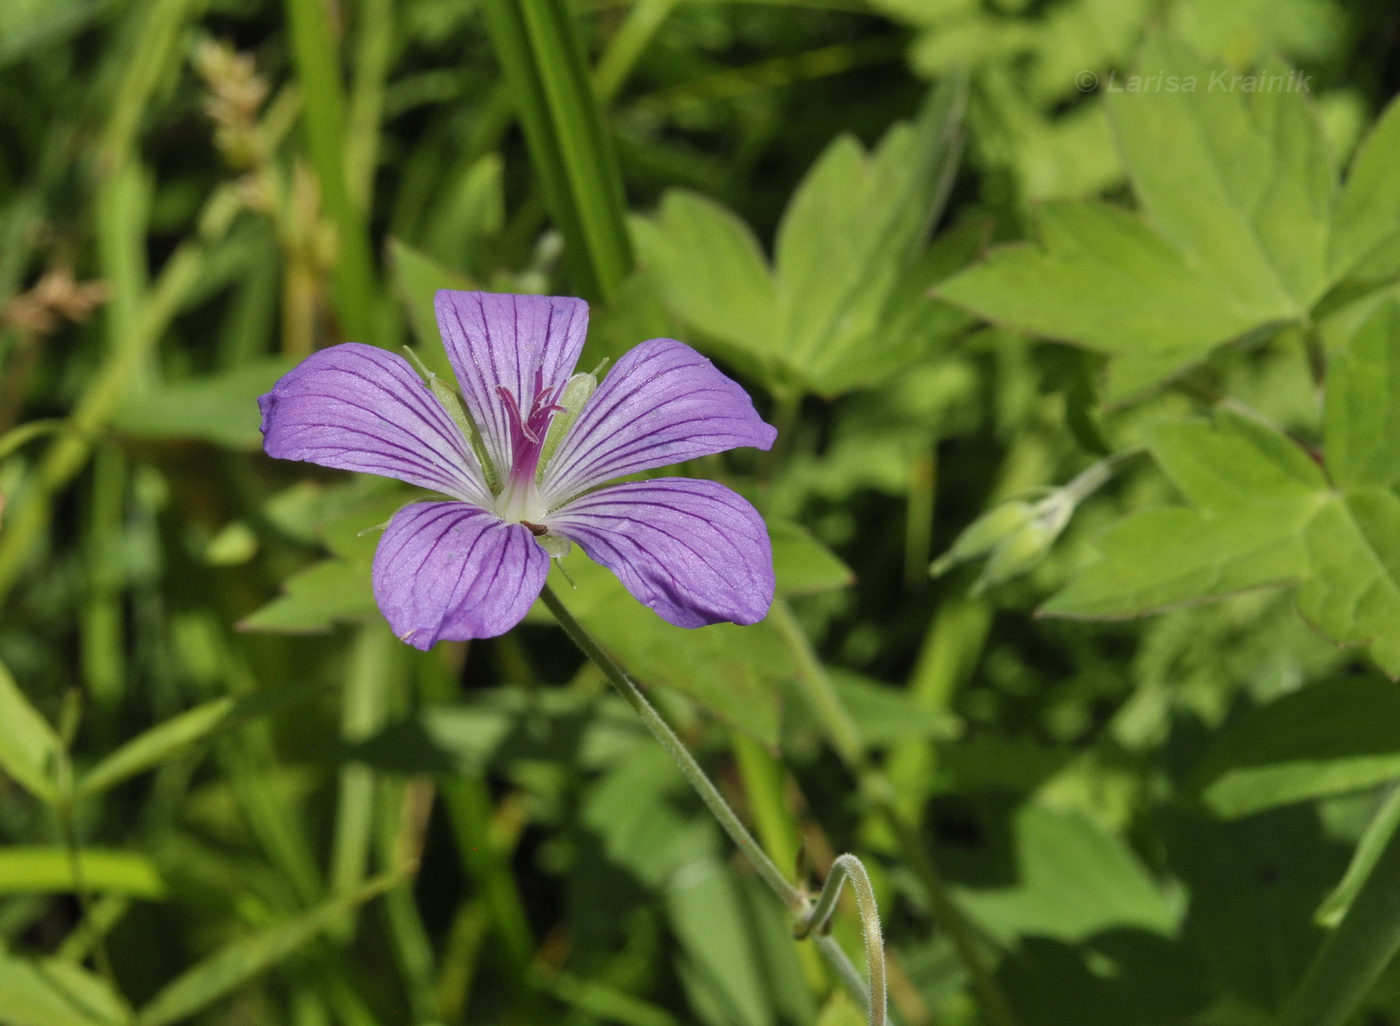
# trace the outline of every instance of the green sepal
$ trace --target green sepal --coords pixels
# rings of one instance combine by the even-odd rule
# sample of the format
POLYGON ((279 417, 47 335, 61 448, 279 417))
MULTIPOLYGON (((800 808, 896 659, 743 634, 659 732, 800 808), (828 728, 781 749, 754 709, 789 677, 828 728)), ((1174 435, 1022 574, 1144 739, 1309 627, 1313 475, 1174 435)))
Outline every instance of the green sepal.
POLYGON ((469 412, 459 392, 440 377, 427 368, 415 352, 405 345, 404 350, 425 379, 434 396, 438 399, 470 445, 484 472, 490 492, 495 493, 500 489, 500 478, 488 454, 480 432, 469 412))
POLYGON ((576 373, 570 377, 558 402, 564 409, 553 417, 547 432, 537 471, 537 481, 542 480, 545 469, 567 432, 598 385, 597 375, 592 373, 576 373))

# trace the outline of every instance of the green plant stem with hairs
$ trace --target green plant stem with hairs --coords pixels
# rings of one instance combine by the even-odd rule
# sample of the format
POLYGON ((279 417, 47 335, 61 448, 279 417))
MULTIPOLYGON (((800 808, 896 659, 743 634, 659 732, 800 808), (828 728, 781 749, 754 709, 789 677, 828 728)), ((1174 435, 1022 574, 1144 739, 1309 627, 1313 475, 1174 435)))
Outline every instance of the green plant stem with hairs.
MULTIPOLYGON (((830 881, 815 907, 806 894, 785 877, 754 838, 688 750, 616 660, 607 653, 546 585, 541 598, 565 632, 602 672, 625 701, 634 709, 659 743, 666 750, 705 805, 770 889, 780 898, 793 917, 795 936, 806 937, 827 921, 840 886, 830 881)), ((868 989, 843 949, 829 936, 819 935, 814 938, 817 947, 839 975, 845 986, 869 1007, 871 1026, 883 1025, 884 964, 873 898, 862 866, 857 876, 867 882, 864 893, 857 886, 872 981, 878 985, 868 989), (872 949, 872 931, 877 945, 872 949)), ((852 874, 849 865, 842 863, 840 874, 852 874)), ((854 855, 841 857, 858 865, 854 855)))

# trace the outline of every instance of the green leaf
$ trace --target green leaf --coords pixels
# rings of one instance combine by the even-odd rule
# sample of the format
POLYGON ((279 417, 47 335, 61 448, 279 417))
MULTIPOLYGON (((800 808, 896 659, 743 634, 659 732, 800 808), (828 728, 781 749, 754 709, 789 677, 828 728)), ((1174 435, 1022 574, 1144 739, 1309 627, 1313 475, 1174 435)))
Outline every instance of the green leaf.
POLYGON ((293 634, 325 633, 338 623, 356 622, 376 611, 368 570, 364 565, 328 558, 286 579, 284 594, 243 619, 238 626, 243 630, 293 634))
POLYGON ((679 965, 682 980, 703 1017, 716 1026, 770 1026, 776 1018, 764 988, 747 913, 734 880, 724 863, 712 857, 690 862, 682 872, 675 874, 666 890, 666 910, 685 957, 679 965))
POLYGON ((1047 202, 1038 208, 1039 245, 1017 244, 995 249, 986 260, 936 287, 936 294, 988 320, 1032 334, 1079 345, 1111 356, 1153 361, 1148 373, 1137 372, 1127 384, 1113 380, 1112 396, 1121 396, 1202 359, 1217 345, 1240 336, 1261 324, 1286 316, 1288 311, 1245 303, 1225 291, 1207 269, 1192 264, 1134 214, 1096 202, 1047 202))
POLYGON ((1167 867, 1190 898, 1181 934, 1193 950, 1211 994, 1248 1012, 1213 1021, 1236 1024, 1275 1024, 1290 985, 1302 975, 1321 940, 1313 918, 1318 895, 1326 890, 1345 869, 1345 850, 1322 832, 1315 809, 1296 805, 1226 822, 1164 810, 1161 824, 1167 867))
MULTIPOLYGON (((1109 92, 1109 110, 1138 203, 1159 234, 1190 263, 1207 270, 1218 287, 1242 307, 1261 312, 1260 320, 1301 318, 1326 289, 1328 225, 1334 178, 1326 143, 1302 89, 1279 88, 1253 92, 1212 86, 1223 70, 1202 61, 1181 44, 1161 34, 1145 43, 1138 60, 1143 72, 1194 84, 1194 90, 1151 89, 1139 93, 1109 92)), ((1284 76, 1288 69, 1266 66, 1258 74, 1284 76)))
POLYGON ((668 190, 654 218, 636 218, 631 222, 641 261, 668 306, 689 325, 721 345, 721 353, 753 369, 765 370, 770 384, 780 341, 776 331, 777 299, 773 279, 757 239, 745 223, 726 208, 702 195, 683 190, 668 190))
POLYGON ((77 798, 94 795, 132 777, 148 771, 215 734, 239 725, 307 695, 313 685, 303 684, 256 691, 238 700, 227 697, 213 700, 174 716, 150 728, 124 744, 81 776, 75 788, 77 798))
POLYGON ((1373 872, 1380 857, 1400 827, 1400 789, 1392 788, 1366 827, 1355 849, 1350 863, 1343 878, 1318 908, 1315 919, 1320 926, 1335 927, 1348 911, 1365 882, 1373 872))
POLYGON ((1379 308, 1334 359, 1328 382, 1324 437, 1331 483, 1308 454, 1281 434, 1237 415, 1221 413, 1212 421, 1165 422, 1146 430, 1147 445, 1169 477, 1198 508, 1135 512, 1108 529, 1099 540, 1104 559, 1088 567, 1041 609, 1045 614, 1084 617, 1134 616, 1261 586, 1298 584, 1297 601, 1302 616, 1339 644, 1363 645, 1386 673, 1400 677, 1400 498, 1389 488, 1400 479, 1400 459, 1388 443, 1400 380, 1400 306, 1391 302, 1379 308))
POLYGON ((211 734, 223 725, 236 704, 232 698, 221 698, 204 704, 177 715, 144 732, 122 746, 82 776, 75 789, 75 794, 79 797, 103 792, 122 781, 150 769, 211 734))
POLYGON ((1309 524, 1305 537, 1314 573, 1298 590, 1298 606, 1305 619, 1339 643, 1365 645, 1380 667, 1393 677, 1400 676, 1400 497, 1389 491, 1359 488, 1333 498, 1323 506, 1309 524))
POLYGON ((31 959, 18 956, 0 949, 0 1002, 7 1026, 120 1026, 128 1021, 120 1000, 103 980, 77 965, 55 958, 31 959))
POLYGON ((695 631, 670 625, 631 596, 612 573, 575 554, 563 560, 578 589, 557 586, 575 617, 645 685, 674 687, 722 720, 770 745, 777 744, 779 725, 778 681, 790 678, 795 671, 790 654, 777 632, 766 621, 750 626, 717 624, 695 631))
POLYGON ((1020 935, 1038 935, 1074 942, 1116 927, 1132 927, 1169 936, 1177 918, 1140 862, 1120 839, 1108 834, 1082 815, 1027 803, 1013 815, 1011 826, 1017 868, 1015 882, 986 888, 957 887, 959 904, 979 926, 1000 942, 1010 944, 1020 935))
POLYGON ((779 224, 772 273, 749 227, 724 207, 689 192, 668 192, 656 217, 633 222, 642 261, 672 313, 715 343, 718 353, 762 375, 771 388, 796 386, 831 396, 877 382, 920 357, 935 338, 962 330, 964 318, 929 299, 926 290, 966 262, 980 238, 980 225, 955 232, 946 244, 922 255, 927 230, 941 211, 961 149, 960 129, 965 87, 956 74, 930 93, 916 123, 895 125, 869 155, 855 139, 842 136, 829 145, 804 178, 779 224))
POLYGON ((1312 511, 1290 507, 1277 509, 1262 504, 1217 518, 1188 509, 1150 510, 1133 515, 1105 531, 1097 541, 1103 557, 1080 572, 1069 585, 1041 607, 1041 615, 1096 619, 1128 618, 1154 613, 1192 602, 1212 600, 1256 588, 1291 584, 1306 574, 1307 558, 1300 536, 1312 511))
POLYGON ((40 800, 51 803, 56 799, 56 774, 63 755, 63 743, 49 724, 29 702, 6 668, 0 663, 0 769, 40 800))
POLYGON ((1196 785, 1205 803, 1218 815, 1234 818, 1282 805, 1365 788, 1400 776, 1400 741, 1389 727, 1400 714, 1400 694, 1391 683, 1373 678, 1357 678, 1312 686, 1285 696, 1232 723, 1215 737, 1211 750, 1195 773, 1196 785))
POLYGON ((1400 221, 1400 182, 1393 171, 1400 162, 1400 100, 1390 104, 1359 149, 1351 164, 1345 184, 1338 197, 1333 222, 1329 262, 1334 280, 1343 280, 1354 275, 1363 264, 1379 250, 1394 243, 1400 221))
POLYGON ((1162 87, 1109 89, 1108 107, 1141 215, 1085 202, 1047 204, 1039 210, 1040 247, 1008 246, 994 251, 985 262, 941 285, 939 294, 989 320, 1111 355, 1108 400, 1127 399, 1201 360, 1219 345, 1306 319, 1334 281, 1327 256, 1335 176, 1319 126, 1300 89, 1287 88, 1289 69, 1271 65, 1260 72, 1283 85, 1259 91, 1224 87, 1216 80, 1229 72, 1207 64, 1167 37, 1157 37, 1144 46, 1139 63, 1162 87))
POLYGON ((1327 466, 1333 480, 1342 486, 1369 485, 1388 487, 1400 481, 1400 403, 1400 302, 1386 302, 1362 325, 1346 348, 1333 355, 1329 363, 1326 386, 1325 423, 1327 466))
POLYGON ((962 82, 955 75, 931 92, 916 123, 895 125, 868 156, 854 138, 838 136, 804 177, 784 214, 777 233, 774 259, 784 362, 825 394, 836 394, 852 386, 832 369, 852 370, 854 353, 867 360, 885 344, 874 345, 904 267, 914 260, 931 223, 940 211, 958 161, 963 94, 962 82))
POLYGON ((1337 1026, 1350 1021, 1400 947, 1400 900, 1394 884, 1400 873, 1400 833, 1393 833, 1375 855, 1370 869, 1340 923, 1329 936, 1288 999, 1278 1020, 1280 1026, 1337 1026))
MULTIPOLYGON (((156 865, 146 856, 137 853, 85 848, 80 850, 78 857, 83 886, 96 893, 110 893, 153 900, 166 896, 166 885, 156 865)), ((70 852, 63 847, 7 847, 0 850, 0 894, 60 892, 73 893, 77 891, 70 852)))
POLYGON ((134 437, 156 439, 191 439, 209 442, 232 449, 255 450, 261 447, 259 397, 270 390, 279 378, 293 367, 289 361, 274 359, 247 364, 219 374, 186 379, 128 399, 117 411, 113 426, 119 431, 134 437))
POLYGON ((853 584, 854 576, 849 567, 801 526, 785 521, 772 521, 767 524, 772 545, 778 595, 813 594, 841 589, 853 584))
POLYGON ((1133 513, 1108 529, 1098 541, 1104 558, 1086 568, 1041 609, 1042 614, 1089 618, 1137 616, 1189 602, 1211 599, 1258 587, 1284 585, 1304 579, 1310 569, 1306 532, 1327 501, 1326 482, 1321 472, 1293 442, 1242 417, 1222 412, 1212 421, 1178 421, 1159 424, 1147 433, 1148 447, 1172 481, 1201 508, 1149 510, 1133 513))
POLYGON ((438 327, 434 304, 437 290, 475 290, 480 286, 464 275, 442 266, 430 257, 392 237, 387 245, 395 287, 408 312, 409 320, 418 343, 416 353, 433 372, 455 384, 455 375, 448 360, 438 327))
POLYGON ((1326 477, 1307 453, 1287 437, 1251 419, 1223 410, 1210 422, 1202 420, 1168 421, 1155 424, 1145 432, 1149 449, 1171 481, 1194 503, 1207 511, 1224 511, 1266 500, 1312 500, 1316 492, 1327 487, 1326 477))
POLYGON ((337 922, 349 911, 369 901, 401 881, 403 874, 395 872, 379 877, 350 894, 330 900, 305 913, 285 920, 257 935, 232 942, 183 973, 163 988, 138 1012, 137 1026, 164 1026, 185 1020, 233 991, 250 979, 286 958, 337 922))

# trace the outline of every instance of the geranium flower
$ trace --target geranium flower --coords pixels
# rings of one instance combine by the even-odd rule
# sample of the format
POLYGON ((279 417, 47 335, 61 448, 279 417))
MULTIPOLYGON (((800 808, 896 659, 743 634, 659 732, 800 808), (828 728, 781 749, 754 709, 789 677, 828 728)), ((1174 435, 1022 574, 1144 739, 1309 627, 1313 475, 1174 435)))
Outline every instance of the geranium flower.
POLYGON ((616 574, 631 594, 673 625, 694 627, 721 622, 753 623, 765 616, 775 591, 771 547, 763 521, 752 505, 730 489, 712 481, 669 477, 609 484, 617 478, 741 446, 769 449, 777 432, 759 417, 748 395, 695 350, 670 338, 643 342, 618 361, 595 391, 592 375, 571 375, 587 333, 587 304, 575 298, 441 291, 436 296, 437 321, 466 405, 438 380, 431 388, 402 357, 368 345, 345 343, 317 352, 289 372, 260 401, 265 450, 270 456, 388 476, 441 493, 449 500, 412 503, 393 515, 379 543, 371 572, 376 601, 398 637, 424 651, 441 639, 461 640, 501 635, 521 620, 544 587, 551 556, 563 555, 572 543, 616 574))

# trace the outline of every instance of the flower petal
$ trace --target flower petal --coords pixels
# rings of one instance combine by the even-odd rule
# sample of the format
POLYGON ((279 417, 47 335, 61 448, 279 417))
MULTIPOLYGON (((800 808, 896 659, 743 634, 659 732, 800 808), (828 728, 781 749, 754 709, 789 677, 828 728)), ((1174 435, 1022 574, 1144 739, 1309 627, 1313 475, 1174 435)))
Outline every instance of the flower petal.
POLYGON ((763 520, 751 504, 727 487, 711 481, 676 478, 662 478, 607 487, 580 497, 549 517, 548 526, 579 544, 590 558, 613 571, 632 594, 669 622, 686 628, 721 622, 748 624, 763 619, 771 605, 775 587, 771 545, 763 520))
POLYGON ((575 298, 442 290, 435 296, 435 308, 442 339, 464 394, 468 410, 482 433, 486 450, 502 478, 511 462, 511 418, 497 389, 507 388, 521 409, 528 409, 536 392, 537 375, 545 388, 560 385, 572 371, 587 333, 588 304, 575 298))
POLYGON ((265 451, 274 458, 306 461, 329 467, 384 475, 483 505, 489 504, 489 493, 479 464, 458 427, 411 366, 401 357, 369 345, 348 342, 316 352, 281 378, 269 393, 259 398, 265 451))
POLYGON ((769 449, 777 431, 760 419, 747 393, 693 348, 672 339, 657 339, 642 343, 624 355, 584 407, 546 469, 541 488, 547 503, 553 508, 589 488, 621 476, 743 446, 769 449))
POLYGON ((375 599, 397 637, 424 651, 440 639, 461 640, 498 636, 518 624, 543 588, 550 560, 525 526, 505 523, 493 514, 460 502, 429 502, 409 505, 393 516, 377 548, 372 573, 375 599))

